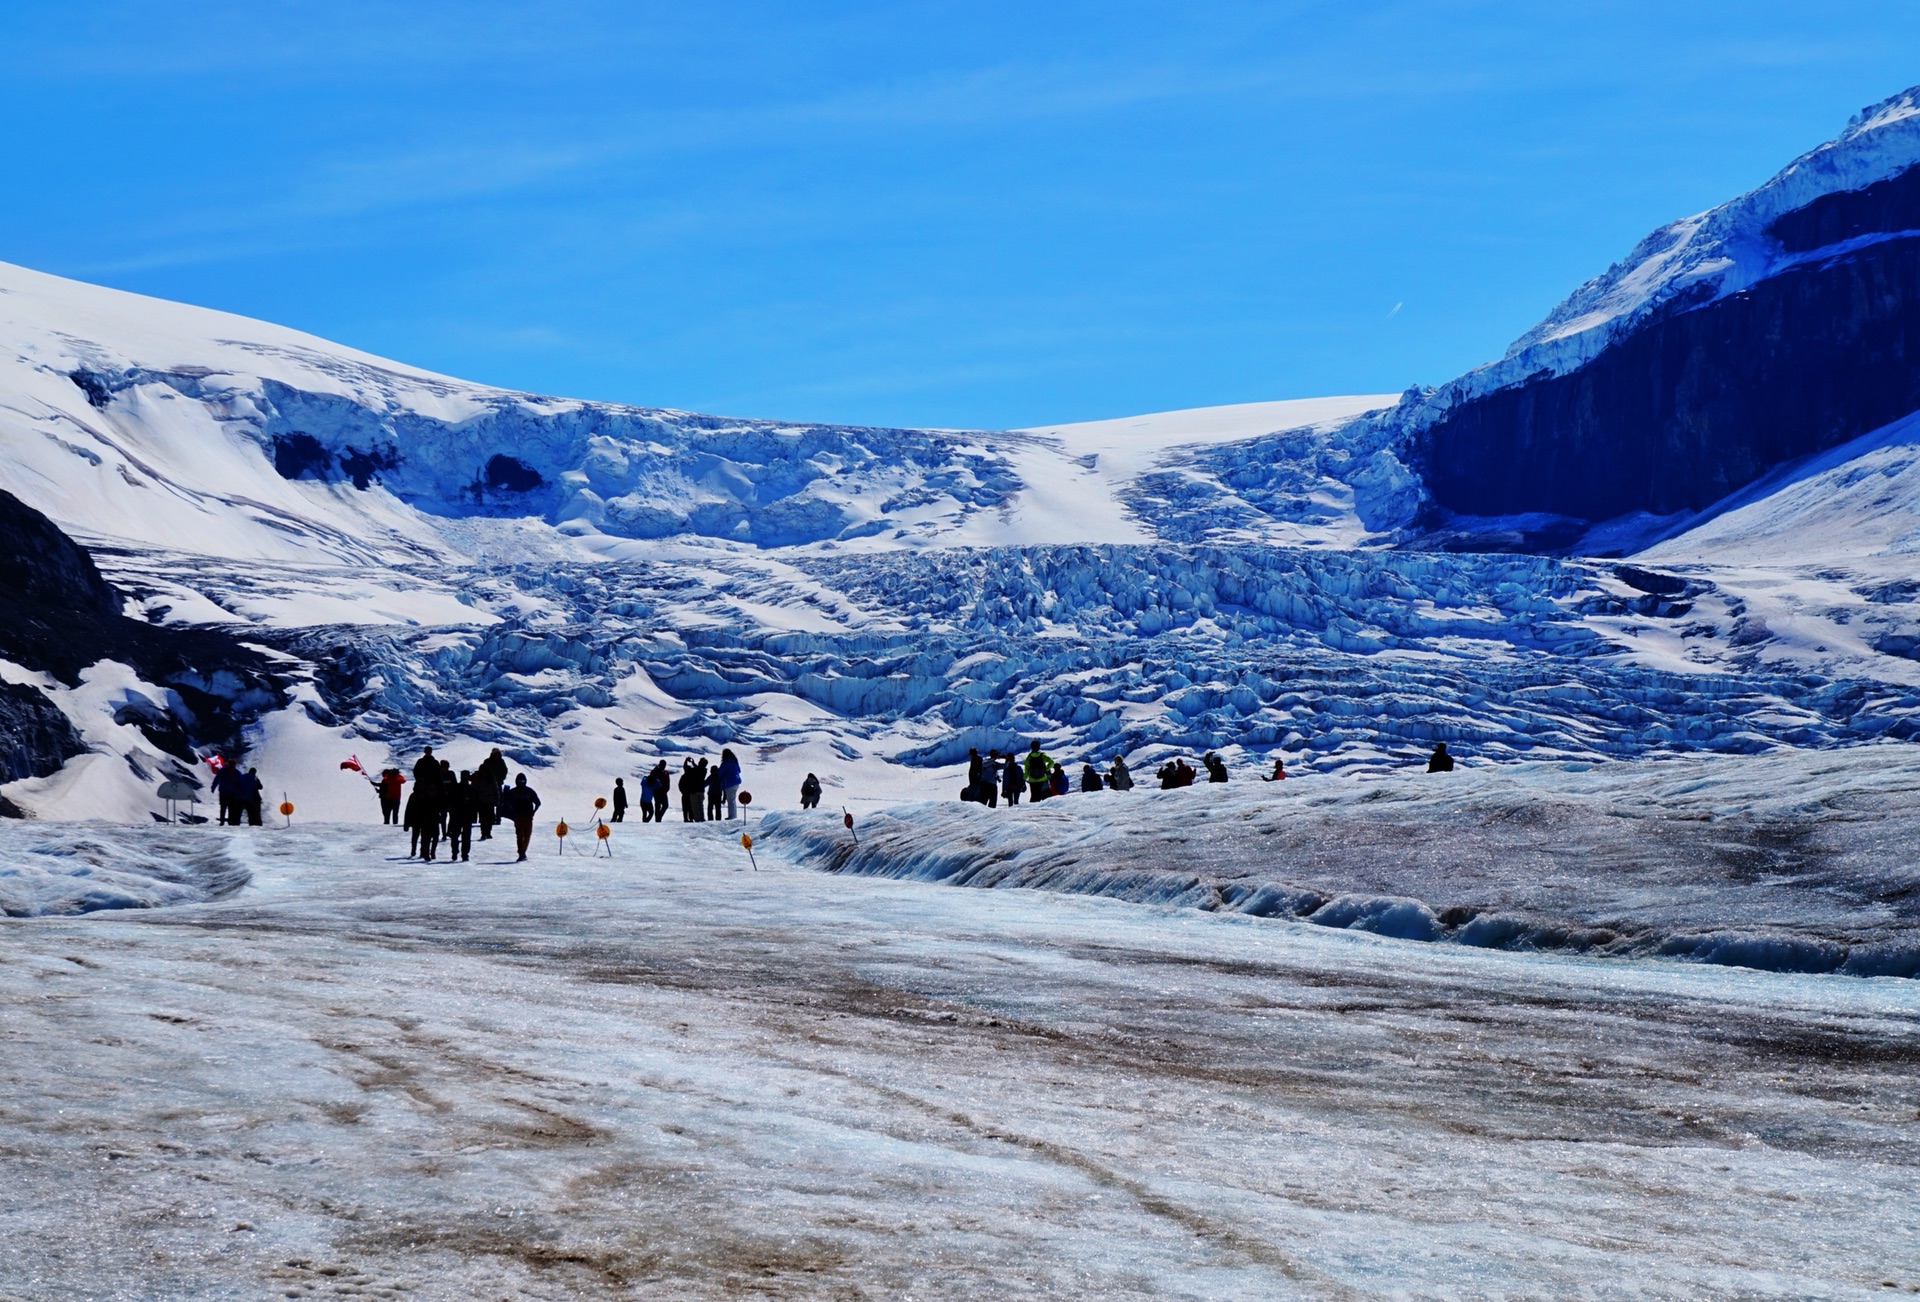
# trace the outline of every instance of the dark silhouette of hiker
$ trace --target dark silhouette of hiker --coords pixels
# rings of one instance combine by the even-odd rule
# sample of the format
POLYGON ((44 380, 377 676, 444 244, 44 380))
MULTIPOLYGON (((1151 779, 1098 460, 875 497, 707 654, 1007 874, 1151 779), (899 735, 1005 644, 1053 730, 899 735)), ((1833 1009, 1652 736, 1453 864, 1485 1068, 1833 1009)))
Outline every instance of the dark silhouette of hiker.
MULTIPOLYGON (((737 757, 731 749, 723 749, 716 773, 717 787, 725 808, 725 817, 730 821, 738 818, 738 794, 743 784, 743 770, 737 757)), ((718 818, 720 814, 720 805, 714 805, 713 816, 718 818)))
POLYGON ((1010 809, 1017 806, 1024 789, 1024 782, 1021 765, 1016 755, 1010 751, 1006 757, 1003 770, 1002 795, 1010 809))
POLYGON ((515 776, 514 785, 501 796, 500 811, 514 826, 518 862, 525 861, 532 834, 534 818, 541 804, 540 798, 535 790, 527 784, 526 774, 522 773, 515 776))
POLYGON ((820 780, 810 771, 803 781, 800 791, 800 803, 803 810, 818 808, 822 791, 820 780))
POLYGON ((255 769, 250 767, 240 780, 239 790, 241 805, 244 810, 249 826, 261 826, 263 821, 263 784, 255 769))
POLYGON ((724 796, 724 780, 721 763, 715 762, 708 769, 706 779, 706 818, 710 821, 717 821, 721 816, 722 805, 724 796))
POLYGON ((1284 758, 1275 756, 1273 772, 1261 780, 1270 782, 1286 780, 1288 776, 1285 769, 1284 758))
POLYGON ((982 794, 982 801, 990 808, 996 808, 1002 779, 1002 764, 1000 752, 993 748, 983 762, 980 790, 982 794))
POLYGON ((444 827, 446 794, 440 777, 438 761, 416 766, 416 787, 412 805, 418 857, 427 863, 435 860, 444 827), (431 772, 431 777, 422 777, 426 772, 431 772))
POLYGON ((611 815, 609 821, 615 823, 624 822, 625 815, 629 802, 623 779, 616 777, 611 800, 611 815))
POLYGON ((705 782, 704 762, 690 758, 683 762, 683 769, 678 784, 681 800, 681 810, 684 822, 702 821, 703 817, 705 782))
POLYGON ((968 771, 966 782, 961 797, 963 802, 984 803, 983 782, 983 760, 977 748, 969 748, 968 771))
POLYGON ((1454 757, 1448 752, 1445 741, 1439 741, 1428 758, 1427 771, 1431 773, 1453 771, 1455 766, 1454 757))
POLYGON ((242 816, 241 807, 242 775, 237 767, 223 758, 211 781, 211 785, 218 798, 218 824, 239 826, 242 816))
POLYGON ((663 758, 656 765, 649 775, 653 793, 652 802, 653 821, 664 822, 671 795, 673 783, 667 762, 663 758))
POLYGON ((414 775, 416 791, 424 787, 437 787, 441 773, 440 762, 434 754, 431 746, 426 746, 415 766, 414 775))
POLYGON ((1203 757, 1203 764, 1208 774, 1209 783, 1225 783, 1229 781, 1229 775, 1223 759, 1214 752, 1209 751, 1203 757))
POLYGON ((474 772, 475 790, 474 799, 482 840, 489 840, 494 826, 499 820, 499 800, 508 775, 508 767, 500 749, 495 747, 474 772))
POLYGON ((470 861, 473 825, 477 815, 478 789, 470 772, 462 772, 457 780, 446 789, 446 819, 449 861, 470 861))
POLYGON ((1104 781, 1101 774, 1090 760, 1084 764, 1081 779, 1081 792, 1096 792, 1102 790, 1104 786, 1104 781))
POLYGON ((1117 756, 1114 760, 1106 782, 1110 789, 1118 791, 1131 790, 1134 784, 1131 774, 1126 765, 1123 757, 1117 756))

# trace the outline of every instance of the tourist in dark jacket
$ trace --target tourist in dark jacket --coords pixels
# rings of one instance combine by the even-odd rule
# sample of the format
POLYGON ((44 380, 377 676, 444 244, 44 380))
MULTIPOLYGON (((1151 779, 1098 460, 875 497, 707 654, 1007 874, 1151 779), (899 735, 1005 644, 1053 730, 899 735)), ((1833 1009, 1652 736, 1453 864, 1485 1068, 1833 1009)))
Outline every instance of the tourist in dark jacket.
POLYGON ((1436 742, 1435 748, 1428 758, 1427 772, 1432 773, 1453 771, 1455 766, 1454 759, 1448 750, 1445 741, 1436 742))
POLYGON ((653 785, 653 814, 655 822, 664 822, 672 791, 672 779, 667 762, 663 759, 658 761, 650 775, 653 785))
POLYGON ((625 815, 629 802, 623 779, 616 777, 611 799, 611 811, 610 822, 619 823, 624 821, 625 815))
POLYGON ((705 787, 706 798, 705 803, 706 819, 716 821, 720 818, 724 795, 723 776, 720 763, 716 762, 709 766, 706 776, 705 787))
POLYGON ((1010 751, 1006 757, 1004 765, 1001 794, 1010 808, 1017 806, 1024 791, 1024 781, 1021 765, 1017 756, 1010 751))
POLYGON ((499 800, 508 775, 508 766, 500 750, 496 746, 474 772, 475 791, 474 798, 481 839, 490 840, 492 829, 499 819, 499 800))
POLYGON ((704 816, 704 797, 706 778, 704 761, 689 758, 683 762, 683 770, 678 784, 681 797, 683 821, 687 822, 702 821, 704 816))
POLYGON ((1104 782, 1100 772, 1090 761, 1084 764, 1081 779, 1081 792, 1096 792, 1103 789, 1104 782))
POLYGON ((443 834, 445 815, 445 793, 438 774, 438 763, 431 764, 432 776, 423 780, 421 773, 430 766, 417 766, 415 794, 409 804, 413 819, 413 831, 416 837, 416 852, 421 860, 431 862, 437 857, 438 846, 443 834))
POLYGON ((1208 751, 1203 758, 1203 764, 1208 774, 1209 783, 1225 783, 1229 781, 1229 775, 1223 759, 1214 752, 1208 751))
POLYGON ((1131 790, 1134 784, 1123 757, 1117 756, 1113 762, 1107 781, 1108 788, 1119 791, 1131 790))
POLYGON ((815 774, 809 772, 803 781, 800 792, 801 809, 813 809, 818 807, 821 798, 822 790, 820 781, 815 774))
MULTIPOLYGON (((743 771, 739 761, 732 749, 723 749, 716 773, 719 792, 724 803, 726 819, 733 820, 738 818, 737 796, 743 784, 743 771)), ((719 817, 719 807, 714 806, 713 817, 719 817)))
POLYGON ((243 785, 243 777, 236 765, 224 761, 216 768, 211 781, 211 786, 218 799, 218 824, 239 826, 242 817, 241 796, 243 785))
POLYGON ((470 861, 473 825, 476 819, 478 790, 471 773, 462 772, 456 782, 446 789, 446 820, 449 861, 470 861))
POLYGON ((535 816, 542 803, 536 791, 527 784, 526 774, 516 775, 514 783, 501 797, 500 810, 503 816, 514 825, 516 840, 517 862, 526 860, 535 816))
POLYGON ((241 780, 240 789, 240 798, 250 826, 261 826, 263 821, 263 783, 257 773, 257 769, 249 768, 241 780))

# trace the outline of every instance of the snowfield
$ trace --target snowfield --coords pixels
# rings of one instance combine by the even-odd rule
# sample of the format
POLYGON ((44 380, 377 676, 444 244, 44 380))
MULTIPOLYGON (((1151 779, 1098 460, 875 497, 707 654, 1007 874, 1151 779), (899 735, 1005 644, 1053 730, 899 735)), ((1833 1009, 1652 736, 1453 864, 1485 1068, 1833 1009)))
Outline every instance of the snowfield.
MULTIPOLYGON (((472 866, 401 864, 398 833, 362 826, 195 832, 252 873, 239 895, 183 908, 0 922, 0 1092, 9 1136, 0 1156, 0 1291, 22 1298, 356 1296, 561 1298, 647 1296, 973 1297, 1042 1294, 1113 1297, 1611 1296, 1834 1297, 1920 1289, 1920 1235, 1909 1212, 1920 1189, 1920 984, 1424 945, 1296 922, 1026 890, 986 891, 793 870, 774 851, 751 872, 729 826, 624 831, 614 861, 552 854, 516 868, 483 844, 472 866)), ((51 828, 42 833, 143 847, 164 830, 51 828)))
POLYGON ((799 812, 769 815, 764 836, 804 863, 829 871, 986 887, 1040 888, 1259 917, 1297 917, 1320 926, 1484 948, 1683 958, 1773 970, 1909 977, 1920 973, 1920 755, 1908 746, 1599 764, 1538 762, 1348 780, 1296 774, 1283 782, 1237 781, 1161 792, 1144 772, 1132 792, 1080 793, 1010 810, 952 803, 896 808, 865 818, 856 845, 833 818, 799 812))

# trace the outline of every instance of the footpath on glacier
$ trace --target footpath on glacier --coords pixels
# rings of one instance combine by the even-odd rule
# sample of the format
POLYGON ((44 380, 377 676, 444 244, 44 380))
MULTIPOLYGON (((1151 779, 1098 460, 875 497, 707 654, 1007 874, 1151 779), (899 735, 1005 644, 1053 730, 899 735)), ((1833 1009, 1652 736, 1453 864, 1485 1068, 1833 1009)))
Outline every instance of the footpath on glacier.
MULTIPOLYGON (((1034 890, 966 889, 795 869, 776 845, 752 872, 736 840, 739 823, 628 829, 614 861, 551 853, 527 866, 483 842, 472 865, 410 865, 392 828, 194 829, 247 878, 244 887, 203 904, 0 922, 0 1115, 0 1295, 23 1298, 370 1296, 421 1298, 683 1296, 947 1297, 1050 1293, 1108 1297, 1615 1296, 1831 1297, 1920 1288, 1920 1235, 1909 1212, 1920 1186, 1920 983, 1410 943, 1303 923, 1034 890)), ((39 836, 150 850, 164 828, 46 825, 39 836)))

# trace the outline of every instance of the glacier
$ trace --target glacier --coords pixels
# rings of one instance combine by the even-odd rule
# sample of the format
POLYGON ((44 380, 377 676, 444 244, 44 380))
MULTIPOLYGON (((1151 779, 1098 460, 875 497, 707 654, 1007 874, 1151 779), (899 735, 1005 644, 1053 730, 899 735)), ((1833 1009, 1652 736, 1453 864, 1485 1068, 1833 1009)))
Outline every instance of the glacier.
POLYGON ((9 1141, 0 1163, 0 1290, 28 1295, 815 1296, 1836 1296, 1920 1290, 1914 1147, 1920 999, 1913 791, 1920 782, 1920 417, 1912 269, 1920 263, 1920 93, 1907 91, 1747 196, 1659 231, 1487 366, 1445 385, 1003 430, 885 429, 727 417, 507 391, 428 372, 273 325, 0 266, 0 539, 21 581, 0 598, 0 999, 9 1141), (498 746, 545 799, 532 863, 488 841, 462 864, 411 861, 357 768, 406 767, 426 744, 462 768, 498 746), (968 750, 1035 743, 1070 766, 1221 753, 1232 780, 1183 790, 1086 793, 995 811, 957 801, 968 750), (754 797, 741 821, 594 828, 614 777, 734 747, 754 797), (201 785, 212 749, 257 765, 282 816, 262 829, 160 825, 159 783, 201 785), (804 774, 826 788, 819 812, 792 809, 804 774), (1441 739, 1460 769, 1423 772, 1441 739))

